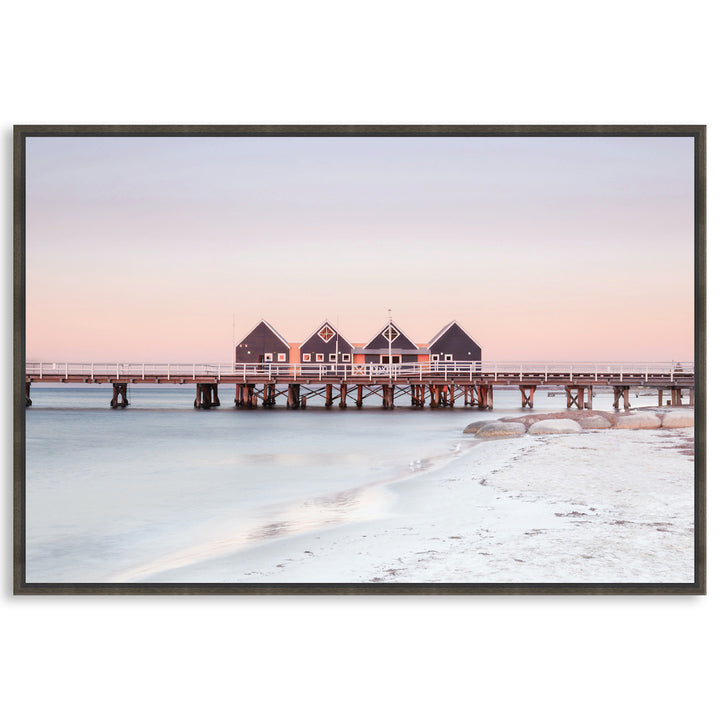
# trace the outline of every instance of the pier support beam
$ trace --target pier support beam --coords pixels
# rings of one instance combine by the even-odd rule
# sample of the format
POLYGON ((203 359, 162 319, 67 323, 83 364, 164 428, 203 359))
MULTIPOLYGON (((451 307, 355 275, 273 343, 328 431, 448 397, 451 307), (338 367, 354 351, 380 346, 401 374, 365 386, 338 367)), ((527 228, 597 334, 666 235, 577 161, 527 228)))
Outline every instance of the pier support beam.
POLYGON ((31 381, 30 383, 29 381, 25 383, 25 391, 26 389, 25 397, 25 406, 28 407, 32 405, 32 401, 30 397, 30 393, 31 381))
POLYGON ((297 409, 300 404, 300 384, 291 384, 288 386, 287 399, 287 407, 291 409, 297 409))
POLYGON ((522 407, 534 408, 534 394, 536 390, 536 385, 520 385, 519 388, 521 393, 522 399, 522 407))
POLYGON ((394 409, 394 386, 390 384, 382 386, 383 390, 383 409, 394 409))
POLYGON ((363 389, 362 385, 358 385, 357 388, 357 393, 356 406, 361 409, 363 402, 363 389))
POLYGON ((200 408, 207 409, 212 407, 216 407, 220 405, 218 393, 218 387, 217 383, 196 383, 196 398, 194 402, 194 408, 200 408))
POLYGON ((236 384, 235 403, 236 408, 252 408, 257 406, 257 397, 254 392, 255 388, 254 384, 245 384, 236 384))
POLYGON ((488 409, 492 409, 493 405, 493 385, 476 384, 475 388, 475 392, 477 396, 477 404, 478 408, 483 410, 488 409))
POLYGON ((264 386, 263 391, 263 400, 262 405, 265 407, 273 407, 276 403, 276 387, 274 383, 269 383, 264 386))
POLYGON ((325 407, 329 408, 332 406, 333 402, 332 392, 333 388, 332 384, 326 384, 326 389, 325 396, 326 394, 325 407))
POLYGON ((566 386, 567 408, 571 408, 574 404, 580 410, 586 408, 592 409, 592 386, 566 386))
POLYGON ((689 404, 690 406, 694 406, 694 399, 695 393, 694 388, 690 388, 689 391, 689 404))
MULTIPOLYGON (((235 403, 236 408, 252 408, 257 406, 257 397, 255 394, 255 385, 245 383, 243 384, 236 384, 235 403)), ((267 389, 264 389, 263 404, 265 404, 265 400, 267 397, 267 389)), ((215 393, 217 393, 217 385, 215 385, 215 393)), ((273 387, 273 399, 274 397, 274 385, 273 387)), ((217 403, 219 406, 219 401, 217 403)))
POLYGON ((344 382, 340 386, 340 400, 339 407, 344 410, 347 406, 347 399, 346 401, 347 394, 347 386, 344 382))
POLYGON ((614 399, 613 406, 615 409, 619 409, 619 402, 622 397, 625 411, 630 408, 629 395, 629 386, 614 386, 614 399))
POLYGON ((113 396, 110 402, 110 406, 114 409, 119 407, 124 408, 129 405, 127 398, 127 383, 113 383, 113 396))

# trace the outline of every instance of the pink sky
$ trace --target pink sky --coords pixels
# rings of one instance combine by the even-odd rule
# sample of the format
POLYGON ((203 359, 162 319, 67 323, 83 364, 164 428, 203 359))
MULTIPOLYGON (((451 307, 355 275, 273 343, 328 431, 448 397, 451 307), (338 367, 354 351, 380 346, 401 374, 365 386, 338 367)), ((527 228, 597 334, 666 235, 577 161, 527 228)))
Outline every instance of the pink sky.
POLYGON ((27 359, 48 361, 229 362, 236 342, 263 317, 290 341, 302 341, 327 317, 353 342, 366 342, 384 323, 388 313, 417 342, 427 342, 448 320, 458 320, 481 344, 489 360, 690 360, 693 356, 693 147, 691 138, 607 138, 29 138, 27 146, 27 359))

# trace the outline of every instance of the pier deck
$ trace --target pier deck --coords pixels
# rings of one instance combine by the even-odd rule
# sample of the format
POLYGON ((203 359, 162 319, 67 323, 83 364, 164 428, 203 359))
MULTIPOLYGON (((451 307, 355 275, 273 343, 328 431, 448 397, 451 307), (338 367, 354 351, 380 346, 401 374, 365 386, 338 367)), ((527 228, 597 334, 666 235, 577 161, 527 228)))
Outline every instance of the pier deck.
POLYGON ((273 406, 281 395, 286 397, 288 408, 304 407, 309 398, 324 394, 327 407, 339 398, 341 407, 346 407, 350 395, 360 407, 364 397, 371 394, 381 396, 384 407, 393 408, 395 393, 411 395, 412 406, 424 407, 427 400, 430 407, 453 406, 460 396, 464 403, 481 409, 492 408, 493 387, 517 387, 520 391, 522 407, 533 407, 535 390, 539 387, 565 387, 568 407, 592 407, 593 388, 613 387, 615 395, 614 406, 619 407, 620 400, 629 408, 628 394, 631 386, 657 389, 659 406, 666 391, 672 405, 682 404, 684 391, 690 405, 694 404, 695 375, 693 362, 649 363, 542 363, 434 362, 383 365, 377 364, 231 364, 195 364, 30 362, 26 364, 26 405, 31 405, 30 388, 33 383, 113 384, 111 407, 127 407, 127 384, 196 384, 196 407, 213 407, 219 405, 218 384, 236 385, 235 406, 240 407, 273 406))

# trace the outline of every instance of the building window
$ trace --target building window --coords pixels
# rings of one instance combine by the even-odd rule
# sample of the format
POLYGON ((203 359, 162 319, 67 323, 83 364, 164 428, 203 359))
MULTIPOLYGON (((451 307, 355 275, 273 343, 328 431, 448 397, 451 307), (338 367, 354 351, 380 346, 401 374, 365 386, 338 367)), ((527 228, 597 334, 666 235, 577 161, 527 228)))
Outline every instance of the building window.
POLYGON ((439 354, 432 354, 431 357, 431 361, 434 362, 438 362, 440 358, 439 354))
POLYGON ((315 360, 316 358, 316 362, 323 362, 324 360, 324 354, 322 353, 316 353, 315 360))
POLYGON ((278 358, 278 362, 285 362, 286 360, 286 354, 284 353, 278 353, 277 360, 278 358))
POLYGON ((302 361, 305 362, 310 362, 311 360, 311 353, 303 353, 302 357, 302 361))
POLYGON ((342 362, 344 362, 346 363, 351 361, 351 356, 349 353, 346 353, 342 354, 342 362))
POLYGON ((333 353, 332 353, 328 355, 328 358, 329 362, 336 362, 337 360, 337 354, 333 353))
POLYGON ((272 353, 265 353, 264 356, 264 361, 267 361, 272 362, 273 358, 273 357, 272 353))
POLYGON ((453 355, 451 354, 445 354, 444 359, 447 362, 453 361, 453 355))
POLYGON ((318 333, 318 334, 324 342, 328 342, 335 336, 335 332, 330 326, 326 324, 318 333))

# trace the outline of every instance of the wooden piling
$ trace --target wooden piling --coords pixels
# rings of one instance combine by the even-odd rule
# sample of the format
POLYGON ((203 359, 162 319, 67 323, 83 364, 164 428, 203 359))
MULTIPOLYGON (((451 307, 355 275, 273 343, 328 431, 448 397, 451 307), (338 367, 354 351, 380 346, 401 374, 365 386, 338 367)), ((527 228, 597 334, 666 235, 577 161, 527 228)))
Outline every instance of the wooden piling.
POLYGON ((533 408, 534 404, 534 393, 536 389, 536 385, 520 385, 519 387, 521 392, 522 400, 522 408, 526 407, 533 408))
POLYGON ((388 409, 394 409, 394 386, 390 384, 382 386, 383 390, 383 408, 388 409))
POLYGON ((326 391, 325 396, 326 394, 325 407, 327 408, 331 407, 333 403, 332 391, 333 387, 332 384, 326 384, 326 391))
POLYGON ((624 409, 626 410, 630 408, 629 393, 629 386, 614 386, 613 390, 614 392, 614 399, 613 406, 615 409, 619 409, 619 403, 621 397, 623 400, 624 409))
POLYGON ((124 408, 129 405, 127 398, 127 383, 113 383, 113 396, 110 402, 110 406, 114 409, 119 407, 124 408))
POLYGON ((297 409, 300 404, 300 384, 288 384, 287 399, 287 407, 291 409, 297 409))
POLYGON ((218 387, 217 383, 196 383, 196 397, 194 403, 194 408, 199 408, 206 409, 219 406, 220 404, 218 393, 218 387))
POLYGON ((344 382, 340 386, 340 400, 339 407, 343 409, 347 407, 346 397, 347 393, 347 386, 344 382))
POLYGON ((25 406, 28 407, 32 405, 32 401, 30 397, 30 390, 31 382, 26 382, 25 385, 26 392, 25 395, 25 406))

